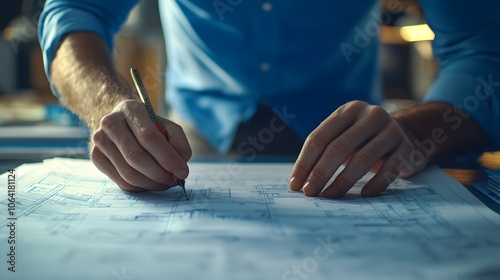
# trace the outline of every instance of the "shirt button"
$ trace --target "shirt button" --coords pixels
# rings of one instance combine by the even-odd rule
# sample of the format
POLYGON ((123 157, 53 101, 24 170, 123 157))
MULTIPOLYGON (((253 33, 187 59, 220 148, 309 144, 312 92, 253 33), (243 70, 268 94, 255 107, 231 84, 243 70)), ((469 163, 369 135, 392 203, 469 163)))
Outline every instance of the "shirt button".
POLYGON ((270 69, 270 64, 268 62, 265 62, 261 63, 260 67, 263 72, 268 72, 270 69))
POLYGON ((262 5, 262 10, 266 12, 270 12, 273 8, 272 4, 268 2, 264 2, 262 5))

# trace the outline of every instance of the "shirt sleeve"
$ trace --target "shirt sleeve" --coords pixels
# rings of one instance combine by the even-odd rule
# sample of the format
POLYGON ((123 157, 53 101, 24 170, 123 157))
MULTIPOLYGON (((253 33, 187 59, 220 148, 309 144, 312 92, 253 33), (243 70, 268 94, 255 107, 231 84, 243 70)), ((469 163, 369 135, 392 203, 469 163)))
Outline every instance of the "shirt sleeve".
MULTIPOLYGON (((430 102, 442 102, 450 104, 468 114, 462 117, 472 117, 494 141, 494 145, 484 150, 500 149, 500 17, 496 14, 500 9, 500 1, 496 0, 463 1, 445 0, 438 1, 432 0, 420 0, 427 22, 436 35, 433 45, 434 53, 440 64, 441 69, 437 78, 424 100, 430 102)), ((445 113, 442 117, 444 121, 451 124, 453 128, 458 128, 462 122, 455 116, 451 116, 445 113)))
MULTIPOLYGON (((39 20, 38 34, 43 56, 45 72, 50 82, 50 66, 62 38, 69 33, 74 32, 91 32, 96 34, 103 38, 111 50, 113 47, 113 38, 127 17, 130 10, 139 0, 47 0, 39 20)), ((58 95, 53 87, 53 92, 58 95)))

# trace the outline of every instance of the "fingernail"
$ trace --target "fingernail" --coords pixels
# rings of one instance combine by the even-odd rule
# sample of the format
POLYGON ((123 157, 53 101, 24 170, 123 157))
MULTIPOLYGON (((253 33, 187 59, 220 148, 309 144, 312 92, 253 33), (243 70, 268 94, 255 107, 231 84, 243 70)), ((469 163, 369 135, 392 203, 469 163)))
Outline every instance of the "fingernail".
POLYGON ((292 190, 298 191, 302 188, 301 187, 300 183, 297 177, 291 177, 289 183, 289 188, 292 190))

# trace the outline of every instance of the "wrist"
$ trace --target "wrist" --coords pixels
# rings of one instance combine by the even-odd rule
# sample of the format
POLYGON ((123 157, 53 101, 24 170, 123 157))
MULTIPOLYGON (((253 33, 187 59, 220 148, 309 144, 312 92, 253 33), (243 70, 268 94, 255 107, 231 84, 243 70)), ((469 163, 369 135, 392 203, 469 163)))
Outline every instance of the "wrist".
POLYGON ((405 132, 415 148, 421 150, 430 158, 434 158, 438 156, 452 156, 474 152, 482 149, 490 140, 482 129, 473 118, 449 104, 443 103, 422 103, 405 109, 392 115, 400 127, 405 132), (452 118, 459 122, 449 122, 452 118))
POLYGON ((417 157, 424 157, 426 163, 430 161, 436 154, 438 150, 438 145, 442 143, 441 139, 435 139, 438 141, 435 141, 431 138, 422 135, 419 130, 415 128, 414 120, 407 116, 403 113, 397 113, 392 116, 400 128, 404 133, 411 144, 413 148, 412 154, 417 157))
POLYGON ((91 127, 92 131, 94 131, 100 127, 100 123, 102 118, 107 115, 114 111, 117 106, 121 103, 128 100, 138 100, 137 95, 131 90, 125 86, 118 85, 114 84, 107 84, 100 87, 100 89, 96 95, 91 102, 93 103, 94 113, 90 114, 86 114, 89 118, 86 120, 91 127))

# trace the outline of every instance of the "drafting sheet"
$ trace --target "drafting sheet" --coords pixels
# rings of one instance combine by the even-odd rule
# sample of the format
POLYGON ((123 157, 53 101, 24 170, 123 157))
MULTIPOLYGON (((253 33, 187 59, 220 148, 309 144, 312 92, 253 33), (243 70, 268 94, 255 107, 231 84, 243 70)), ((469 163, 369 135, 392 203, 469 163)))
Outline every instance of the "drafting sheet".
POLYGON ((9 271, 8 217, 7 174, 0 176, 0 254, 0 279, 113 279, 117 280, 162 279, 418 279, 500 279, 500 216, 490 210, 458 183, 433 166, 410 180, 396 180, 381 197, 364 198, 359 195, 360 186, 369 178, 364 178, 341 200, 304 197, 303 193, 288 191, 288 178, 293 164, 192 163, 186 186, 190 200, 186 201, 179 187, 162 192, 126 193, 94 168, 88 160, 53 159, 40 164, 17 167, 15 218, 16 222, 15 272, 9 271))

